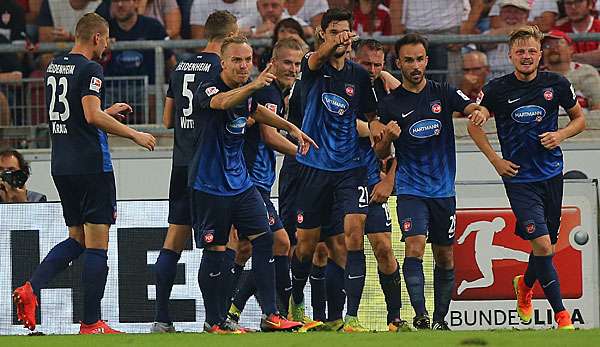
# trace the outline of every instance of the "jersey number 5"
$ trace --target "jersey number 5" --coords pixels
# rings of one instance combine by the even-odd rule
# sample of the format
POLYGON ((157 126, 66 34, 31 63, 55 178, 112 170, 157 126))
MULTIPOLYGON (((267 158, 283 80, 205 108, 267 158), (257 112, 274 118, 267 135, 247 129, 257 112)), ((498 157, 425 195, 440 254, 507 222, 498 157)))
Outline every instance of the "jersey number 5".
POLYGON ((62 92, 58 96, 58 102, 62 104, 64 108, 64 112, 62 113, 55 111, 55 105, 57 94, 57 82, 55 76, 49 76, 46 84, 52 88, 51 95, 51 99, 49 109, 49 119, 52 121, 56 121, 60 120, 64 122, 68 119, 70 115, 70 111, 68 101, 66 98, 68 87, 68 81, 66 77, 61 77, 58 81, 58 86, 62 87, 62 92))
POLYGON ((193 91, 188 88, 188 84, 194 82, 195 76, 194 74, 185 74, 183 78, 183 82, 182 95, 188 99, 189 101, 189 105, 188 107, 183 109, 183 116, 186 117, 190 116, 193 112, 193 91))

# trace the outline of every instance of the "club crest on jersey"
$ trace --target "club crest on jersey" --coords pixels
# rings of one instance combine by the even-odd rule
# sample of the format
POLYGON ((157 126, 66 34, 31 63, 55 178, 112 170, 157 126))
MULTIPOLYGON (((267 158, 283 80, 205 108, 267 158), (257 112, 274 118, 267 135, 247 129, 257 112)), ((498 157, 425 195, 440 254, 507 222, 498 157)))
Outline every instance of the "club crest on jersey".
POLYGON ((554 98, 553 91, 550 87, 550 89, 546 89, 543 94, 545 99, 548 101, 550 101, 554 98))
POLYGON ((535 105, 525 105, 527 106, 522 106, 516 109, 512 112, 511 116, 514 121, 518 123, 526 124, 534 122, 541 122, 544 117, 546 113, 545 109, 539 106, 535 105))
POLYGON ((402 231, 407 232, 411 230, 412 226, 412 220, 411 218, 407 218, 403 220, 401 224, 402 230, 402 231))
POLYGON ((351 84, 346 84, 345 91, 347 95, 351 97, 354 96, 355 90, 354 86, 351 84))
POLYGON ((244 134, 247 121, 247 117, 238 117, 233 120, 227 123, 226 128, 229 133, 236 135, 240 135, 244 134))
POLYGON ((433 113, 438 114, 442 111, 441 103, 437 100, 432 102, 431 103, 431 109, 433 113))
POLYGON ((214 230, 205 230, 203 234, 203 241, 205 244, 209 244, 213 242, 214 240, 214 230))
POLYGON ((409 132, 413 137, 418 138, 426 138, 439 135, 441 131, 442 125, 440 121, 436 119, 424 119, 415 123, 409 128, 409 132))
POLYGON ((271 103, 267 103, 266 102, 265 107, 274 113, 277 113, 277 108, 278 108, 276 104, 271 103))
POLYGON ((331 93, 322 93, 322 101, 329 112, 335 113, 341 116, 345 113, 349 106, 349 103, 342 97, 338 95, 331 93))

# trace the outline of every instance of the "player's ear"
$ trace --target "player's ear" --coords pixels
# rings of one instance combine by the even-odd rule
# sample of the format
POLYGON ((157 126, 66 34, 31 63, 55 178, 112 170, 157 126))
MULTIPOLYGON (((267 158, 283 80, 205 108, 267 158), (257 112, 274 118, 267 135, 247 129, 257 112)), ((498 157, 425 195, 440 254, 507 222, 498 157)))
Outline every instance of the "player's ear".
POLYGON ((317 27, 316 29, 316 33, 318 37, 321 41, 325 41, 324 33, 321 27, 317 27))

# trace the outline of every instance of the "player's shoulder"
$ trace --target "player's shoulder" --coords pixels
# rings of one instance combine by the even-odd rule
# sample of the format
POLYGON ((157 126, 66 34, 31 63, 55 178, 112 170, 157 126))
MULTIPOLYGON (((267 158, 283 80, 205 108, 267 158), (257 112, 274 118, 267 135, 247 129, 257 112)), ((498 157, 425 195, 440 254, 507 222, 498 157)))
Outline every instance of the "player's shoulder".
POLYGON ((513 73, 512 73, 494 78, 487 82, 484 86, 484 90, 488 90, 509 89, 513 88, 515 78, 513 77, 513 73))
POLYGON ((353 61, 347 59, 346 63, 351 73, 358 77, 364 78, 365 77, 370 79, 368 71, 361 65, 353 61))
POLYGON ((543 86, 547 85, 564 84, 570 85, 570 83, 566 77, 565 77, 561 74, 549 71, 540 71, 538 77, 542 85, 543 86))

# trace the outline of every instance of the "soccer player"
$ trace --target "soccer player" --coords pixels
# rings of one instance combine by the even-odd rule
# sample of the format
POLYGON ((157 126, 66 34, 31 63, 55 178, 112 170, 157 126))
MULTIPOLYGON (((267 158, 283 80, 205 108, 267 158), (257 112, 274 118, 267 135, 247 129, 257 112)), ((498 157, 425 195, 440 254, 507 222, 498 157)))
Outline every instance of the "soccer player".
MULTIPOLYGON (((362 136, 359 141, 368 172, 368 190, 370 198, 368 212, 365 227, 365 232, 370 242, 377 261, 379 280, 385 299, 387 307, 387 317, 388 329, 395 332, 412 330, 407 322, 400 317, 401 301, 401 295, 399 265, 393 253, 391 240, 392 222, 387 201, 393 190, 396 162, 392 157, 390 161, 389 171, 379 169, 381 166, 372 147, 371 138, 362 136)), ((360 40, 356 50, 356 61, 364 67, 369 73, 375 94, 378 100, 382 99, 388 94, 387 90, 397 88, 401 83, 392 76, 386 76, 386 81, 382 75, 387 73, 383 71, 384 61, 384 47, 379 41, 372 39, 360 40)))
MULTIPOLYGON (((187 184, 188 165, 191 160, 196 138, 196 127, 192 115, 194 111, 194 93, 201 82, 213 79, 221 72, 220 50, 223 39, 236 34, 238 29, 236 17, 227 11, 216 11, 209 16, 205 24, 205 34, 209 42, 201 53, 189 59, 179 63, 172 74, 167 92, 163 117, 163 122, 166 128, 174 128, 174 137, 173 158, 169 194, 169 226, 165 240, 155 265, 156 279, 156 307, 155 322, 151 327, 151 332, 174 332, 175 328, 169 315, 169 299, 177 271, 177 263, 180 258, 182 251, 191 234, 191 217, 190 196, 187 184)), ((225 260, 224 267, 232 265, 225 260)))
MULTIPOLYGON (((247 129, 245 137, 244 150, 244 155, 250 178, 260 193, 267 208, 269 225, 274 237, 274 244, 273 248, 277 297, 280 303, 287 304, 289 299, 291 283, 289 271, 289 261, 290 241, 277 212, 270 199, 271 188, 275 180, 275 150, 288 155, 296 155, 298 146, 280 134, 275 128, 265 124, 257 124, 247 129)), ((253 100, 282 117, 285 112, 284 97, 289 91, 295 81, 300 69, 300 65, 303 55, 302 47, 295 39, 287 38, 279 41, 275 44, 271 61, 271 70, 276 79, 272 84, 261 89, 253 94, 253 100)), ((256 289, 254 275, 251 273, 242 284, 229 310, 229 317, 237 321, 247 301, 256 289)), ((247 257, 240 262, 245 263, 247 257)))
POLYGON ((300 185, 297 201, 297 231, 298 243, 292 258, 292 295, 290 312, 295 319, 304 311, 303 290, 311 268, 311 261, 316 246, 320 239, 321 227, 327 223, 338 206, 344 215, 344 236, 347 255, 345 266, 344 286, 347 297, 347 313, 343 330, 349 332, 367 331, 358 320, 358 309, 364 285, 366 268, 363 246, 364 226, 368 205, 368 194, 366 184, 366 171, 359 151, 356 119, 359 114, 365 114, 369 117, 375 117, 376 104, 368 74, 360 65, 346 60, 346 54, 355 36, 352 32, 352 16, 349 11, 337 8, 327 10, 322 19, 319 32, 324 42, 317 50, 303 59, 301 82, 301 103, 304 113, 303 130, 317 141, 321 147, 318 151, 310 149, 306 155, 298 154, 300 185))
POLYGON ((265 204, 262 197, 251 180, 246 167, 243 155, 244 135, 248 118, 252 116, 256 121, 287 131, 298 140, 299 153, 306 153, 314 142, 295 126, 258 103, 250 96, 255 92, 271 84, 275 78, 268 67, 253 82, 247 83, 252 65, 252 49, 244 37, 234 36, 224 40, 221 47, 222 72, 214 80, 202 83, 194 96, 199 110, 195 115, 199 132, 189 176, 192 193, 192 221, 196 246, 204 249, 198 276, 206 313, 205 331, 216 333, 239 333, 238 329, 230 325, 225 319, 225 311, 222 307, 226 296, 222 289, 228 284, 224 278, 221 265, 231 226, 235 227, 240 238, 247 238, 252 244, 252 268, 255 274, 257 291, 261 299, 263 315, 260 326, 263 331, 284 331, 298 328, 303 324, 287 320, 277 312, 276 303, 274 262, 273 255, 273 235, 270 231, 265 204))
POLYGON ((121 119, 125 113, 131 111, 131 107, 124 103, 118 103, 103 111, 102 107, 104 92, 102 67, 93 60, 99 60, 108 45, 109 31, 107 22, 96 14, 90 13, 83 16, 77 23, 75 45, 69 53, 55 57, 46 70, 45 82, 46 90, 46 104, 49 111, 50 130, 52 143, 52 176, 60 197, 65 221, 69 231, 69 237, 53 248, 24 285, 15 289, 13 295, 17 308, 18 319, 30 330, 34 330, 36 323, 35 314, 40 291, 59 273, 68 267, 71 262, 84 253, 82 280, 84 295, 84 312, 79 334, 112 334, 121 332, 109 327, 101 318, 100 303, 103 296, 108 273, 107 258, 109 227, 115 223, 117 213, 115 183, 106 132, 131 139, 137 144, 150 150, 154 150, 155 140, 152 135, 136 131, 120 123, 116 118, 121 119))
POLYGON ((489 108, 494 114, 502 153, 502 157, 495 153, 481 128, 469 125, 469 134, 502 178, 509 201, 517 220, 515 234, 530 242, 532 249, 525 274, 514 277, 513 283, 517 299, 517 311, 522 321, 528 323, 532 317, 532 287, 537 279, 555 314, 555 319, 559 329, 573 329, 572 318, 563 306, 558 275, 552 261, 554 249, 559 234, 563 188, 563 162, 561 150, 559 146, 562 141, 583 131, 585 127, 584 115, 577 101, 573 87, 567 79, 556 73, 538 71, 543 35, 537 27, 527 26, 511 32, 509 43, 509 56, 515 71, 491 81, 484 87, 481 105, 489 108), (567 111, 570 121, 565 128, 558 129, 558 115, 559 105, 567 111))
POLYGON ((426 79, 425 72, 428 61, 427 50, 427 40, 418 34, 408 34, 396 42, 395 51, 398 57, 397 64, 403 76, 402 86, 396 89, 379 101, 379 115, 382 123, 386 124, 382 137, 377 134, 376 120, 371 125, 377 137, 375 148, 380 159, 390 156, 392 140, 396 151, 397 166, 395 183, 397 195, 397 214, 405 245, 405 254, 402 270, 412 306, 415 312, 413 326, 418 329, 430 329, 430 318, 425 307, 423 266, 422 261, 427 241, 431 243, 435 261, 434 276, 434 300, 433 329, 449 330, 445 319, 449 307, 454 280, 453 248, 455 224, 455 168, 456 162, 454 130, 452 116, 453 111, 469 114, 469 118, 478 126, 485 122, 489 116, 488 110, 473 103, 459 90, 451 86, 426 79))

